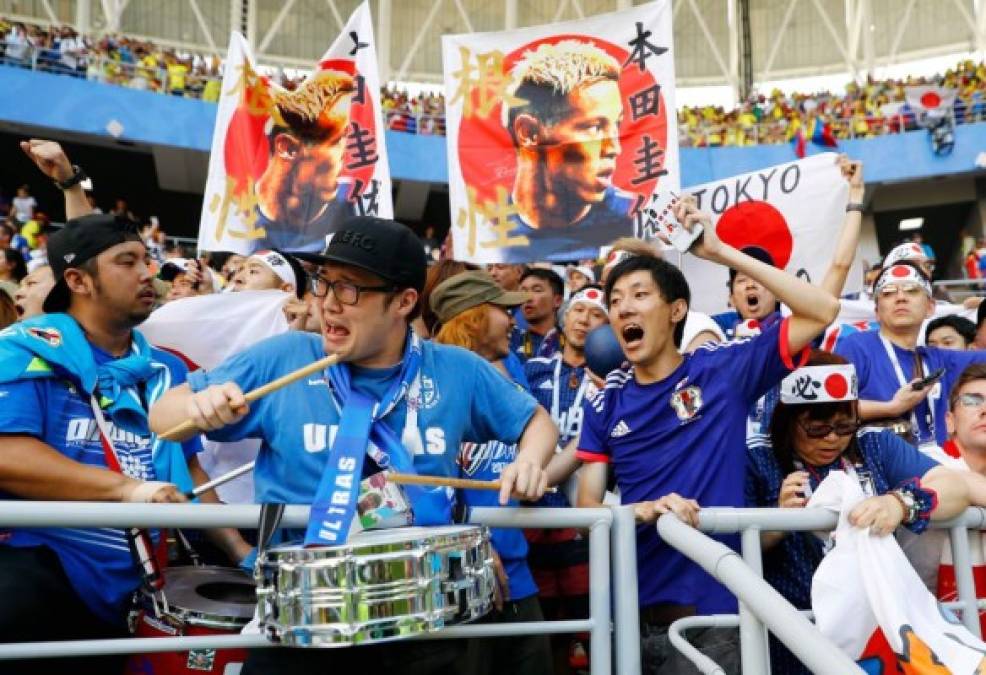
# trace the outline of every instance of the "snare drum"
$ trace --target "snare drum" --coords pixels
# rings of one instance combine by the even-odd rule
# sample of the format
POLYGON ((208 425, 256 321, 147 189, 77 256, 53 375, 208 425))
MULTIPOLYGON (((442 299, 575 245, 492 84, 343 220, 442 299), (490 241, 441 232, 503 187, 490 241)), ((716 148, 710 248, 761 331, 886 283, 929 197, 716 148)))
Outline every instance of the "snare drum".
POLYGON ((258 607, 261 625, 270 640, 292 646, 329 647, 381 642, 417 635, 474 619, 486 614, 492 607, 495 578, 488 528, 472 526, 449 526, 433 528, 414 527, 361 532, 351 537, 344 546, 306 548, 299 545, 284 545, 265 551, 256 566, 258 607))
MULTIPOLYGON (((165 571, 165 595, 169 609, 158 616, 149 597, 144 597, 135 633, 135 637, 172 637, 181 635, 194 636, 239 633, 253 616, 256 604, 256 593, 253 580, 245 573, 236 569, 206 566, 173 567, 165 571)), ((199 649, 183 652, 136 654, 128 659, 126 671, 127 675, 176 675, 238 672, 246 657, 246 649, 221 650, 199 649)))

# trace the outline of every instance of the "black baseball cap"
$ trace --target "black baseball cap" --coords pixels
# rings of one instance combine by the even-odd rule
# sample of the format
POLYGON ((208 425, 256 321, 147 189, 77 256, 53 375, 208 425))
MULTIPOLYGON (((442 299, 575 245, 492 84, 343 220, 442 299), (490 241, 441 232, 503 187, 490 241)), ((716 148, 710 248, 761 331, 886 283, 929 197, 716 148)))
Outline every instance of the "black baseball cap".
POLYGON ((393 220, 367 216, 355 216, 343 222, 334 234, 318 260, 319 264, 334 263, 355 266, 375 274, 400 287, 412 287, 420 293, 424 286, 427 269, 427 261, 423 245, 416 235, 409 227, 393 220))
POLYGON ((135 222, 109 214, 92 214, 69 220, 63 228, 50 236, 47 243, 47 256, 56 283, 43 302, 43 309, 46 313, 63 312, 70 306, 71 293, 64 279, 64 272, 69 268, 78 267, 108 249, 119 244, 130 241, 141 241, 135 222))

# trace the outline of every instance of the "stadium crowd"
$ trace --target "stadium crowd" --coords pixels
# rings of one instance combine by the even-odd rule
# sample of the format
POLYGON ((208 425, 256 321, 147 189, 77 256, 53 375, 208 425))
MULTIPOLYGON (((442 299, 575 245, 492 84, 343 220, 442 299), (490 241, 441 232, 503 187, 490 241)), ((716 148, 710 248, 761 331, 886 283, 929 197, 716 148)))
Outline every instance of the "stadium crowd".
MULTIPOLYGON (((421 472, 501 481, 500 494, 465 489, 458 497, 467 505, 595 506, 616 501, 634 505, 640 524, 670 512, 693 524, 702 506, 802 507, 831 470, 864 476, 867 499, 853 511, 853 522, 881 534, 903 527, 917 534, 971 504, 986 504, 986 310, 982 304, 975 323, 945 311, 932 299, 930 277, 935 253, 917 241, 897 245, 874 271, 861 299, 875 307, 875 323, 829 338, 859 239, 864 167, 840 156, 850 195, 830 268, 818 286, 786 274, 757 246, 737 250, 717 240, 708 218, 686 197, 674 213, 687 229, 701 223, 707 232, 691 252, 729 268, 728 312, 710 317, 690 309, 689 283, 655 246, 636 239, 617 240, 605 260, 581 260, 562 268, 545 263, 475 266, 426 254, 425 245, 403 224, 367 217, 349 219, 320 256, 272 250, 192 256, 169 244, 156 220, 140 226, 121 199, 108 214, 94 208, 72 163, 56 142, 31 140, 21 149, 65 193, 66 227, 51 229, 26 188, 10 201, 0 237, 0 399, 0 487, 6 498, 182 502, 186 488, 256 458, 255 474, 202 496, 204 501, 312 503, 324 457, 292 435, 317 414, 334 424, 359 414, 357 390, 379 401, 394 383, 409 384, 415 376, 393 364, 419 364, 436 407, 418 406, 428 446, 454 447, 443 464, 422 448, 413 463, 421 472), (196 369, 152 345, 165 316, 186 343, 235 342, 238 327, 221 316, 255 297, 271 298, 280 320, 208 369, 196 369), (246 407, 242 393, 329 352, 347 355, 347 380, 330 367, 331 387, 290 386, 246 407), (151 453, 148 440, 188 418, 198 430, 151 453), (92 423, 92 432, 72 435, 78 419, 92 423), (820 388, 836 375, 848 386, 820 388), (103 432, 105 415, 119 431, 103 432), (90 408, 87 393, 104 397, 90 408), (142 395, 126 398, 137 382, 142 395)), ((20 528, 0 538, 0 636, 18 641, 122 636, 140 574, 125 542, 94 531, 20 528), (65 619, 54 628, 47 619, 56 610, 65 619)), ((255 650, 243 673, 313 672, 324 663, 357 665, 369 659, 408 672, 574 673, 588 668, 585 635, 452 641, 402 642, 346 650, 255 650)), ((588 612, 588 550, 585 532, 570 530, 493 530, 503 596, 487 622, 583 618, 588 612)), ((683 616, 736 612, 736 600, 726 589, 658 538, 652 526, 637 533, 642 650, 645 673, 686 673, 692 666, 670 645, 667 626, 683 616)), ((799 609, 811 608, 807 589, 826 548, 813 533, 764 535, 764 577, 799 609)), ((213 563, 252 569, 257 550, 249 532, 211 530, 194 541, 213 563)), ((738 635, 733 629, 710 628, 689 639, 731 674, 739 671, 738 635)), ((411 407, 397 398, 401 419, 366 420, 384 448, 404 424, 400 443, 408 447, 411 407)), ((122 672, 120 659, 79 659, 72 668, 80 673, 122 672)), ((778 643, 771 643, 774 673, 808 672, 778 643)), ((940 539, 922 576, 935 591, 940 539)), ((17 672, 50 672, 44 659, 17 672)))
MULTIPOLYGON (((810 134, 816 124, 824 125, 834 142, 850 138, 867 138, 919 128, 915 113, 905 101, 904 87, 930 85, 957 91, 952 110, 956 123, 972 123, 986 119, 986 63, 965 60, 938 76, 847 82, 844 92, 784 93, 777 89, 768 94, 754 93, 738 107, 730 110, 711 105, 679 108, 678 113, 679 144, 685 147, 747 146, 790 142, 802 130, 810 134)), ((222 60, 217 56, 183 52, 123 35, 81 36, 69 27, 47 27, 0 19, 0 63, 81 77, 100 82, 217 102, 222 78, 222 60)), ((436 91, 412 95, 398 85, 386 85, 381 92, 385 119, 388 129, 409 133, 445 135, 444 96, 436 91)), ((296 87, 305 76, 273 68, 269 74, 288 90, 296 87)))

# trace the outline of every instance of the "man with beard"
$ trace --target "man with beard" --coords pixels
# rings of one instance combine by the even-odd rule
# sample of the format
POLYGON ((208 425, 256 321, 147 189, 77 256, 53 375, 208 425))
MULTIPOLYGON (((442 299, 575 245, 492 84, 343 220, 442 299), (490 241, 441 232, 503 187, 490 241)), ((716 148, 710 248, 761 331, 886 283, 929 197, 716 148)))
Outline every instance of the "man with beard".
POLYGON ((564 298, 564 281, 552 270, 541 268, 530 268, 522 275, 519 287, 528 297, 527 301, 520 307, 527 326, 526 330, 515 329, 511 336, 511 349, 522 362, 535 356, 548 357, 557 352, 559 348, 556 314, 564 298))
MULTIPOLYGON (((155 301, 146 250, 132 224, 107 214, 72 219, 48 243, 55 283, 42 304, 46 313, 13 325, 0 336, 0 488, 2 499, 143 502, 185 502, 181 489, 192 487, 186 463, 200 448, 196 438, 182 445, 156 441, 148 427, 147 408, 170 386, 184 381, 186 370, 177 358, 151 347, 133 328, 147 318, 155 301)), ((0 546, 0 635, 12 642, 125 636, 128 603, 135 590, 155 572, 137 565, 128 547, 132 544, 153 546, 154 536, 111 529, 20 528, 6 532, 0 546)), ((106 673, 121 669, 116 657, 72 660, 73 673, 106 673)), ((57 668, 49 661, 11 666, 19 673, 45 673, 57 668)))
MULTIPOLYGON (((690 298, 688 283, 678 268, 652 256, 631 256, 610 271, 605 288, 611 324, 631 368, 610 372, 603 390, 586 399, 577 456, 584 461, 579 486, 579 506, 599 505, 606 489, 607 463, 612 464, 624 504, 634 504, 638 523, 653 523, 660 514, 671 513, 695 525, 699 505, 738 507, 745 505, 743 477, 746 465, 745 422, 751 403, 795 368, 794 359, 838 314, 839 302, 825 291, 720 242, 708 216, 696 210, 693 198, 684 198, 676 207, 675 217, 689 230, 702 223, 705 232, 692 249, 695 255, 729 267, 755 280, 792 309, 792 316, 775 323, 753 339, 701 347, 686 356, 677 351, 690 298)), ((670 647, 667 626, 685 616, 735 612, 737 600, 700 568, 662 542, 653 526, 637 529, 637 563, 643 661, 646 673, 689 673, 691 666, 670 647)), ((709 628, 690 640, 729 673, 739 672, 738 639, 731 629, 709 628)), ((736 536, 723 538, 736 548, 736 536)))
POLYGON ((351 101, 356 89, 352 76, 332 69, 317 72, 292 92, 277 88, 272 92, 274 103, 272 114, 273 126, 269 133, 270 161, 256 184, 257 207, 254 227, 266 230, 265 245, 283 250, 319 251, 325 246, 325 236, 336 231, 339 224, 354 213, 350 182, 339 178, 343 165, 351 101))
POLYGON ((571 39, 552 44, 543 44, 526 52, 514 67, 509 95, 519 102, 514 105, 505 105, 503 122, 516 148, 517 166, 511 199, 517 213, 509 218, 515 226, 509 236, 525 236, 530 244, 502 250, 506 261, 561 258, 568 259, 595 257, 599 246, 615 238, 633 234, 632 208, 636 197, 613 186, 616 161, 621 151, 619 129, 624 114, 618 81, 621 68, 619 62, 591 43, 571 39))

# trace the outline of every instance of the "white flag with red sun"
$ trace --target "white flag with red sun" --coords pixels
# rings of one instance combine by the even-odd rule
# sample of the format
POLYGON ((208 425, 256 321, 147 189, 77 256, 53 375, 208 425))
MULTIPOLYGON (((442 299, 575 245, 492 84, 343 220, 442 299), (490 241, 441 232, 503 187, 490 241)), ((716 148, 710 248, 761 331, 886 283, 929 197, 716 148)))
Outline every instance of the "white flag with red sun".
POLYGON ((442 36, 446 105, 450 205, 455 259, 477 263, 598 258, 599 247, 623 236, 653 237, 680 182, 674 99, 675 87, 671 0, 660 0, 627 10, 570 22, 499 32, 442 36))
MULTIPOLYGON (((827 271, 845 215, 848 187, 836 164, 837 153, 823 153, 800 160, 701 185, 685 190, 697 198, 699 209, 710 213, 717 233, 721 240, 737 248, 756 246, 769 253, 776 266, 813 283, 819 283, 827 271)), ((711 315, 728 310, 728 269, 686 253, 679 263, 691 287, 691 308, 711 315)), ((845 293, 858 292, 862 281, 861 267, 855 266, 846 284, 845 293)))
POLYGON ((342 221, 354 215, 392 216, 391 185, 382 121, 379 80, 371 16, 366 2, 356 9, 339 36, 303 81, 283 87, 258 71, 243 35, 231 34, 212 146, 198 241, 200 250, 231 251, 245 255, 264 247, 291 251, 320 251, 342 221))

